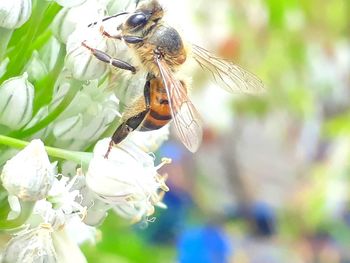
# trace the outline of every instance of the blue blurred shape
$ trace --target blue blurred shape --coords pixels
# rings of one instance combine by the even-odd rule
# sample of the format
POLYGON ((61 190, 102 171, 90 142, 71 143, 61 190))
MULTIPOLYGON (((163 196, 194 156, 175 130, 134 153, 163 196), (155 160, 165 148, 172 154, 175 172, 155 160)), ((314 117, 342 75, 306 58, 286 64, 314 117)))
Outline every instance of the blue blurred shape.
POLYGON ((264 236, 270 236, 274 234, 275 233, 276 221, 276 217, 273 208, 268 204, 264 202, 260 201, 253 204, 251 214, 252 212, 252 217, 255 224, 256 229, 255 230, 257 235, 264 236))
POLYGON ((228 239, 219 226, 211 225, 206 225, 204 226, 191 228, 185 231, 180 237, 178 243, 179 263, 223 263, 227 262, 230 255, 230 243, 228 239))

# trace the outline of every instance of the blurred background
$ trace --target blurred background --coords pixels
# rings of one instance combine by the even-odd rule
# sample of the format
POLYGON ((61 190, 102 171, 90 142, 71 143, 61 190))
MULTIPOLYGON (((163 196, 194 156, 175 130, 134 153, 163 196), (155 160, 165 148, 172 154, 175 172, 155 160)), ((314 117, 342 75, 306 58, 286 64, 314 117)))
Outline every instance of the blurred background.
POLYGON ((96 245, 85 245, 83 249, 90 262, 253 262, 261 263, 286 262, 314 262, 341 263, 350 262, 350 205, 349 201, 350 167, 350 2, 346 0, 325 1, 321 0, 300 1, 290 0, 231 0, 201 1, 167 1, 167 18, 177 24, 186 37, 220 56, 235 62, 260 77, 267 87, 267 94, 263 96, 231 95, 219 89, 200 68, 192 71, 191 76, 193 100, 205 122, 204 142, 198 153, 192 155, 174 138, 165 143, 156 154, 172 158, 173 162, 161 171, 169 174, 168 183, 170 190, 165 196, 166 210, 158 209, 155 221, 147 226, 136 225, 129 229, 118 217, 110 214, 101 229, 101 239, 96 245))

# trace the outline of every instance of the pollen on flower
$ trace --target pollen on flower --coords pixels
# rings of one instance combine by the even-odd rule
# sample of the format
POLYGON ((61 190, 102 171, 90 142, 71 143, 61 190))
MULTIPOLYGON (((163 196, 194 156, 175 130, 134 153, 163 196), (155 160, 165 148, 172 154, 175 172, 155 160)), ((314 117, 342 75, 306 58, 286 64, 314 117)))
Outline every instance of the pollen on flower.
POLYGON ((52 225, 48 223, 42 223, 38 226, 41 228, 46 229, 52 231, 53 231, 52 225))
POLYGON ((157 174, 156 177, 156 181, 158 182, 159 186, 163 191, 168 192, 169 190, 169 189, 165 182, 167 180, 168 174, 162 174, 164 175, 157 174))

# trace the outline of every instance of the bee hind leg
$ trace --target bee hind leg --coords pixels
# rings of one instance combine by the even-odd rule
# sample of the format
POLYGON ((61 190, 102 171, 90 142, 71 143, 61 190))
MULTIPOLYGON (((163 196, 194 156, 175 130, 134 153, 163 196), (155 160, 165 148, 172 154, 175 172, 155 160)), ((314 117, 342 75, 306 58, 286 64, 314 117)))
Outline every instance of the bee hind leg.
POLYGON ((107 158, 113 146, 118 144, 124 140, 128 135, 130 133, 136 129, 138 128, 145 118, 149 111, 149 110, 148 106, 147 109, 132 117, 131 117, 122 123, 117 129, 112 136, 108 149, 104 157, 107 158))
POLYGON ((148 74, 147 79, 147 80, 144 87, 144 91, 145 109, 139 113, 129 118, 120 125, 117 129, 112 136, 112 138, 109 144, 108 150, 104 156, 107 159, 110 152, 113 146, 118 144, 124 140, 128 135, 128 134, 136 129, 140 126, 147 116, 151 108, 150 107, 150 79, 153 76, 149 75, 148 74))

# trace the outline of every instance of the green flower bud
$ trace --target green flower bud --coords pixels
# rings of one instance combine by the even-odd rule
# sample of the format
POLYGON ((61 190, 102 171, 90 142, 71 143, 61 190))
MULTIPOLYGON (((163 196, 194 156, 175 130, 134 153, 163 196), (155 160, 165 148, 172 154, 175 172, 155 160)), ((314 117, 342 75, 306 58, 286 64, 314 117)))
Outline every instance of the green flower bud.
POLYGON ((87 0, 55 0, 58 4, 64 7, 73 7, 81 4, 85 2, 87 0))
POLYGON ((0 87, 0 124, 4 125, 14 130, 18 129, 24 126, 31 118, 33 109, 34 89, 33 85, 28 81, 28 74, 24 73, 22 76, 11 78, 4 82, 0 87))
POLYGON ((8 28, 9 29, 13 29, 21 27, 29 18, 31 14, 32 10, 32 5, 31 0, 3 0, 5 1, 0 1, 0 27, 8 28))

